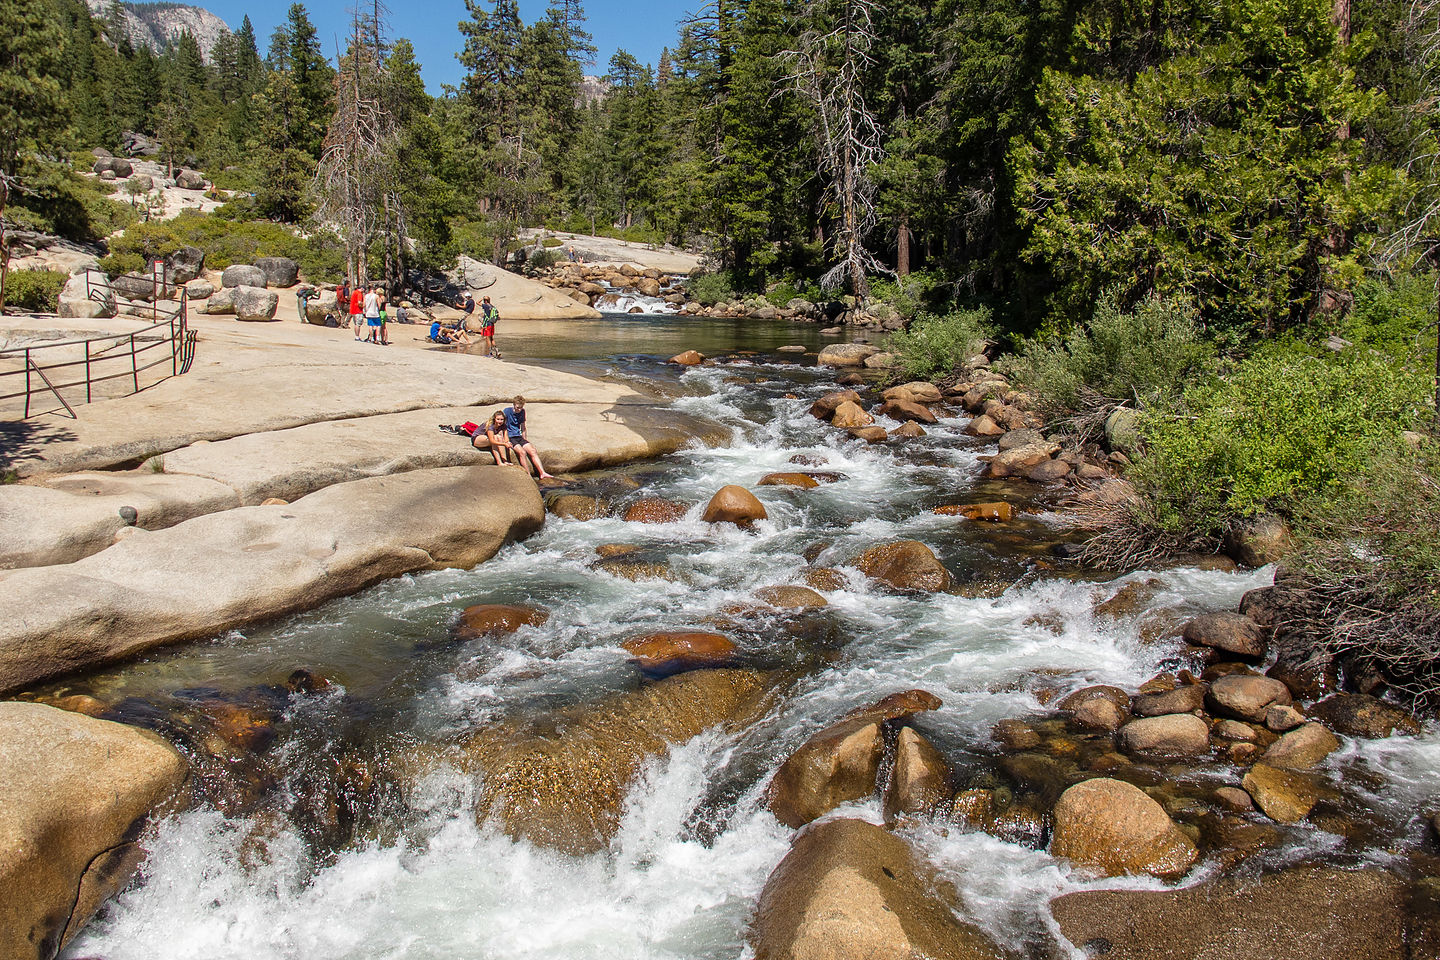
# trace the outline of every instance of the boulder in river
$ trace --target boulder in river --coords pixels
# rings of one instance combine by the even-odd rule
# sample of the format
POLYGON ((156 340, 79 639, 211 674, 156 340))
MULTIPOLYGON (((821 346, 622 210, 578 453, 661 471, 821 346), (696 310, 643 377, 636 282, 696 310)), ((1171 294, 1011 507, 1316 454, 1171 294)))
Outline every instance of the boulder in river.
POLYGON ((963 432, 968 435, 979 437, 994 437, 1007 435, 1006 428, 998 424, 989 416, 983 414, 974 418, 964 427, 963 432))
POLYGON ((694 350, 687 350, 670 358, 668 362, 683 366, 691 366, 698 365, 704 362, 705 356, 694 350))
POLYGON ((901 727, 896 740, 891 775, 886 787, 883 805, 884 817, 889 821, 906 814, 928 816, 951 795, 950 771, 948 763, 936 748, 925 738, 911 727, 901 727))
POLYGON ((188 764, 166 741, 146 731, 34 703, 0 702, 0 891, 0 955, 17 960, 50 960, 74 937, 104 901, 124 887, 145 855, 136 840, 147 817, 177 796, 188 775, 188 764))
POLYGON ((943 592, 950 588, 954 578, 926 544, 911 540, 902 540, 869 549, 854 560, 853 565, 869 578, 898 591, 943 592))
POLYGON ((620 645, 633 657, 636 665, 649 676, 668 676, 688 670, 725 665, 733 662, 737 649, 735 642, 722 634, 698 631, 666 631, 629 638, 620 645))
POLYGON ((1370 960, 1407 960, 1406 937, 1408 892, 1404 880, 1387 870, 1305 866, 1254 876, 1223 877, 1177 891, 1095 890, 1068 894, 1051 901, 1050 908, 1062 935, 1085 955, 1147 960, 1198 960, 1202 958, 1264 958, 1268 960, 1318 960, 1341 957, 1370 960))
POLYGON ((1421 728, 1414 716, 1395 706, 1368 695, 1339 693, 1316 703, 1310 711, 1314 717, 1343 735, 1362 738, 1377 739, 1390 736, 1396 730, 1408 734, 1418 734, 1421 728))
POLYGON ((708 503, 700 519, 707 523, 731 523, 743 528, 752 525, 755 521, 767 519, 768 515, 763 504, 746 488, 732 484, 721 488, 708 503))
POLYGON ((1242 785, 1267 817, 1281 823, 1290 823, 1302 820, 1310 813, 1320 796, 1314 781, 1305 774, 1282 769, 1258 762, 1245 775, 1242 785))
POLYGON ((820 351, 817 360, 818 366, 835 367, 857 367, 864 366, 865 360, 879 352, 877 348, 866 344, 849 343, 828 345, 820 351))
POLYGON ((1273 704, 1286 705, 1292 702, 1291 695, 1283 683, 1268 677, 1235 673, 1216 678, 1211 685, 1207 699, 1211 706, 1222 715, 1263 724, 1268 708, 1273 704))
POLYGON ((797 585, 776 585, 762 588, 756 591, 757 598, 772 606, 788 609, 814 609, 827 606, 825 598, 811 588, 797 585))
POLYGON ((788 854, 771 874, 761 893, 749 936, 756 960, 907 960, 922 957, 932 960, 1002 960, 1007 954, 978 928, 955 918, 956 891, 901 839, 881 827, 856 819, 838 819, 810 828, 797 836, 788 854))
POLYGON ((969 521, 1009 522, 1015 518, 1016 511, 1013 505, 1005 502, 990 502, 977 504, 947 505, 935 508, 934 514, 945 516, 958 516, 969 521))
POLYGON ((684 518, 689 508, 684 504, 660 498, 646 497, 638 500, 629 505, 623 516, 624 521, 650 524, 675 522, 684 518))
POLYGON ((460 745, 462 768, 483 774, 476 819, 496 821, 508 835, 574 855, 585 855, 604 848, 618 828, 628 786, 644 761, 715 726, 736 729, 754 720, 762 711, 769 682, 765 674, 753 670, 717 669, 682 673, 657 682, 646 682, 636 690, 565 708, 537 719, 534 723, 518 720, 486 725, 460 745))
POLYGON ((1188 713, 1178 713, 1138 719, 1123 726, 1119 732, 1119 744, 1126 753, 1149 759, 1200 756, 1209 752, 1209 727, 1203 719, 1188 713))
POLYGON ((780 766, 767 789, 768 806, 780 822, 791 827, 803 826, 843 804, 870 796, 874 792, 883 750, 883 737, 880 720, 861 717, 841 721, 822 730, 807 741, 780 766))
POLYGON ((607 506, 600 497, 575 494, 560 494, 549 499, 546 504, 547 512, 558 517, 579 521, 591 521, 606 515, 607 506))
POLYGON ((1340 741, 1321 724, 1312 722, 1304 724, 1288 732, 1268 748, 1260 761, 1271 766, 1295 770, 1311 769, 1340 747, 1340 741))
POLYGON ((457 639, 467 640, 481 637, 512 633, 526 626, 540 627, 548 621, 549 613, 543 609, 519 605, 482 604, 468 607, 464 610, 453 632, 457 639))
POLYGON ((1265 658, 1267 647, 1260 626, 1248 617, 1236 613, 1219 612, 1204 614, 1186 624, 1182 635, 1188 643, 1222 651, 1235 657, 1253 661, 1265 658))
POLYGON ((939 421, 926 405, 914 401, 901 399, 891 399, 883 403, 879 409, 880 414, 899 421, 914 421, 926 424, 934 424, 939 421))
POLYGON ((834 411, 831 420, 833 426, 844 429, 863 427, 874 423, 874 418, 857 403, 848 400, 841 403, 834 411))
POLYGON ((992 478, 1003 478, 1017 476, 1023 476, 1034 467, 1049 460, 1059 449, 1059 445, 1047 441, 1041 443, 1029 444, 997 453, 986 467, 985 476, 992 478))
POLYGON ((1068 787, 1055 806, 1051 854, 1071 860, 1078 867, 1105 875, 1146 874, 1169 880, 1184 874, 1199 857, 1195 844, 1172 821, 1161 805, 1136 786, 1112 778, 1097 778, 1068 787))
POLYGON ((812 489, 820 485, 820 481, 806 473, 796 472, 782 472, 769 474, 758 481, 757 486, 782 486, 797 487, 803 489, 812 489))
POLYGON ((863 400, 855 390, 845 390, 830 393, 823 396, 812 404, 809 413, 818 419, 829 421, 834 417, 835 412, 842 403, 849 402, 860 404, 863 400))
POLYGON ((1226 531, 1224 539, 1225 552, 1238 563, 1253 567, 1259 567, 1279 562, 1293 547, 1290 531, 1284 521, 1273 515, 1265 514, 1235 522, 1226 531))
POLYGON ((942 396, 941 391, 934 384, 923 381, 914 381, 884 390, 882 395, 885 400, 901 400, 925 404, 941 402, 942 396))

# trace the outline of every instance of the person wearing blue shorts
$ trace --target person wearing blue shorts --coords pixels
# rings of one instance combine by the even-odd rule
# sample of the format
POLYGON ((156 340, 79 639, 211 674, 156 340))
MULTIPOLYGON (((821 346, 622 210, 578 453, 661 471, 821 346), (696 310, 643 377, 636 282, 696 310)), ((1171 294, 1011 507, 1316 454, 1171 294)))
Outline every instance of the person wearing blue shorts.
POLYGON ((502 412, 510 446, 517 456, 522 467, 529 469, 528 462, 533 463, 539 479, 551 479, 552 475, 546 472, 535 448, 528 439, 526 426, 525 401, 524 396, 516 396, 513 402, 513 406, 505 408, 502 412))

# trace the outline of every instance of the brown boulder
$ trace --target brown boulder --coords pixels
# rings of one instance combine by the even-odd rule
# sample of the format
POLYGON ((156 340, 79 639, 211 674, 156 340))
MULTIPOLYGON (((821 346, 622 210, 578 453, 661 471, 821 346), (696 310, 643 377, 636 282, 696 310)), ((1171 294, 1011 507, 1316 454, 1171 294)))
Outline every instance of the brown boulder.
POLYGON ((1126 753, 1148 759, 1200 756, 1209 752, 1209 727, 1203 719, 1186 712, 1139 719, 1126 724, 1119 732, 1119 745, 1126 753))
POLYGON ((963 429, 964 434, 979 437, 989 437, 1004 436, 1007 432, 1006 428, 999 425, 991 417, 983 414, 969 421, 963 429))
POLYGON ((949 765, 941 754, 921 735, 910 727, 903 727, 898 734, 891 776, 885 792, 883 810, 887 822, 906 814, 928 816, 951 795, 949 765))
POLYGON ((1082 730, 1110 733, 1120 728, 1127 719, 1126 711, 1108 699, 1098 697, 1083 701, 1069 712, 1069 721, 1082 730))
MULTIPOLYGON (((717 725, 735 731, 763 713, 768 683, 765 675, 751 670, 713 669, 687 672, 616 695, 551 712, 532 722, 523 719, 486 725, 458 746, 458 763, 462 770, 483 775, 476 815, 478 821, 496 820, 507 835, 579 856, 603 849, 618 828, 629 783, 644 761, 717 725)), ((444 763, 457 763, 455 755, 447 751, 444 763)))
POLYGON ((1078 690, 1064 697, 1057 705, 1058 709, 1064 712, 1073 712, 1088 701, 1096 699, 1106 700, 1123 710, 1128 710, 1130 702, 1130 696, 1121 688, 1109 685, 1095 685, 1078 690))
POLYGON ((914 421, 927 424, 933 424, 938 422, 938 418, 924 405, 916 402, 907 400, 893 399, 883 403, 879 409, 880 414, 900 421, 914 421))
POLYGON ((1327 729, 1319 723, 1307 723, 1290 731, 1269 747, 1261 757, 1261 762, 1271 766, 1295 770, 1305 770, 1313 767, 1339 748, 1341 742, 1327 729))
POLYGON ((853 561, 853 565, 869 578, 880 582, 896 590, 938 592, 948 590, 952 582, 951 574, 926 545, 917 541, 906 540, 879 546, 866 551, 853 561))
POLYGON ((1237 562, 1253 568, 1281 561, 1293 546, 1289 530, 1284 521, 1272 515, 1263 515, 1237 522, 1226 531, 1224 539, 1225 551, 1237 562))
POLYGON ((881 442, 887 439, 889 435, 883 427, 875 425, 853 428, 849 430, 850 435, 871 444, 881 442))
POLYGON ((632 655, 637 666, 647 673, 668 675, 687 670, 724 665, 732 662, 737 649, 734 642, 721 634, 702 632, 670 631, 643 635, 625 640, 621 646, 632 655))
POLYGON ((795 585, 778 585, 761 588, 754 596, 772 606, 790 609, 812 609, 828 606, 825 598, 811 588, 795 585))
POLYGON ((892 721, 911 716, 917 713, 937 710, 943 706, 943 701, 935 695, 922 689, 910 689, 889 694, 872 704, 851 710, 844 719, 865 719, 878 722, 892 721))
POLYGON ((831 420, 832 425, 839 428, 856 428, 868 426, 874 423, 874 418, 857 403, 847 400, 839 405, 836 409, 831 420))
POLYGON ((684 504, 660 498, 647 497, 637 500, 628 507, 623 516, 624 521, 650 524, 675 522, 684 518, 689 508, 684 504))
POLYGON ((836 569, 825 567, 821 567, 807 570, 804 576, 805 583, 815 590, 832 592, 846 589, 848 584, 843 574, 836 569))
POLYGON ((803 831, 764 885, 749 936, 756 960, 916 960, 1002 960, 1006 953, 976 927, 955 919, 956 892, 903 841, 883 828, 860 820, 840 819, 803 831))
POLYGON ((792 472, 790 473, 774 473, 766 475, 758 481, 757 486, 791 486, 806 489, 812 489, 820 485, 820 481, 806 473, 792 472))
POLYGON ((606 516, 607 507, 604 501, 597 497, 572 494, 563 494, 551 498, 547 503, 548 512, 557 517, 579 521, 589 521, 606 516))
POLYGON ((841 721, 824 729, 811 738, 780 766, 767 788, 768 806, 780 822, 791 827, 803 826, 843 804, 873 795, 883 750, 883 738, 879 721, 865 718, 841 721))
POLYGON ((1241 784, 1266 816, 1280 823, 1291 823, 1304 819, 1318 801, 1319 794, 1313 781, 1306 775, 1262 764, 1255 764, 1245 775, 1241 784))
POLYGON ((939 506, 933 512, 938 515, 947 516, 958 516, 971 521, 1008 522, 1014 519, 1016 511, 1013 505, 1003 502, 939 506))
POLYGON ((885 400, 902 400, 927 404, 940 402, 942 398, 941 391, 934 384, 922 381, 915 381, 886 389, 882 395, 885 400))
POLYGON ((1013 448, 996 454, 987 466, 985 475, 994 478, 1002 478, 1014 476, 1023 476, 1034 467, 1049 460, 1059 449, 1058 444, 1043 442, 1013 448))
POLYGON ((163 739, 146 731, 34 703, 0 702, 0 892, 0 955, 15 960, 50 960, 77 934, 104 901, 124 887, 146 854, 136 843, 146 819, 177 796, 189 772, 185 760, 163 739))
POLYGON ((1260 723, 1264 721, 1268 708, 1273 704, 1288 705, 1293 701, 1284 683, 1267 677, 1241 674, 1231 674, 1214 679, 1207 696, 1207 701, 1215 711, 1225 716, 1260 723))
POLYGON ((1133 785, 1106 777, 1075 784, 1062 794, 1053 811, 1054 830, 1050 853, 1070 860, 1078 867, 1105 875, 1146 874, 1169 880, 1184 874, 1196 860, 1199 852, 1192 841, 1180 830, 1155 800, 1133 785))
POLYGON ((920 437, 926 436, 926 431, 914 421, 907 421, 892 432, 892 436, 910 439, 916 439, 920 437))
POLYGON ((467 640, 489 635, 512 633, 525 626, 540 626, 548 621, 549 615, 547 611, 532 607, 512 605, 487 604, 470 606, 463 611, 454 631, 455 638, 467 640))
POLYGON ((697 351, 691 350, 687 350, 671 358, 668 362, 686 366, 698 365, 704 362, 705 357, 697 351))
POLYGON ((1057 481, 1070 475, 1071 471, 1070 465, 1064 461, 1056 459, 1044 461, 1038 463, 1024 471, 1025 478, 1033 482, 1044 483, 1057 481))
POLYGON ((1206 686, 1202 684, 1186 684, 1169 691, 1138 696, 1132 700, 1132 712, 1139 717, 1157 717, 1172 714, 1190 714, 1203 709, 1206 690, 1206 686))
POLYGON ((1219 960, 1223 958, 1264 958, 1268 960, 1322 960, 1342 957, 1369 960, 1407 960, 1405 936, 1407 891, 1403 880, 1386 870, 1306 866, 1258 876, 1223 877, 1190 888, 1163 891, 1101 890, 1071 893, 1051 901, 1050 910, 1064 937, 1087 955, 1136 960, 1219 960))
POLYGON ((848 402, 857 404, 861 403, 861 396, 854 390, 844 390, 827 394, 813 403, 809 411, 811 415, 819 419, 827 421, 831 420, 841 404, 848 402))
POLYGON ((1205 614, 1190 621, 1184 628, 1182 636, 1189 643, 1223 651, 1238 657, 1250 660, 1257 660, 1265 658, 1267 647, 1260 626, 1248 617, 1236 613, 1220 612, 1205 614))
POLYGON ((1422 728, 1412 715, 1401 709, 1369 695, 1340 693, 1314 704, 1310 711, 1312 715, 1340 734, 1353 737, 1376 739, 1388 737, 1397 729, 1406 734, 1418 734, 1422 728))
POLYGON ((719 490, 712 498, 705 509, 701 519, 707 523, 731 523, 741 527, 749 527, 754 521, 767 519, 768 515, 764 506, 749 490, 737 485, 727 485, 719 490))

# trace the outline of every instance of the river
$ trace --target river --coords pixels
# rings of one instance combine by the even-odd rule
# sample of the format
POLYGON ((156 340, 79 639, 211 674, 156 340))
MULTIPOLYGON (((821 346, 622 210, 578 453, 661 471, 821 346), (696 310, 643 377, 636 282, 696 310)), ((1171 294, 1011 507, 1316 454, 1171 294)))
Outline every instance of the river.
MULTIPOLYGON (((821 343, 813 327, 613 316, 555 337, 501 340, 508 358, 565 364, 594 375, 640 379, 673 395, 675 408, 725 423, 732 441, 589 477, 582 489, 666 497, 695 505, 682 521, 656 525, 558 520, 478 568, 407 575, 301 615, 164 652, 55 686, 95 695, 182 743, 198 764, 203 803, 151 827, 143 873, 64 953, 73 960, 249 960, 525 958, 741 958, 754 900, 791 839, 761 804, 769 773, 806 738, 845 711, 895 691, 921 686, 946 703, 916 723, 965 778, 989 776, 996 720, 1038 713, 1041 688, 1103 681, 1132 689, 1173 662, 1171 647, 1142 640, 1139 614, 1114 620, 1094 615, 1095 599, 1115 591, 1053 565, 1046 547, 1070 535, 1048 495, 977 481, 981 444, 963 435, 964 416, 944 418, 921 439, 872 446, 849 439, 806 413, 835 377, 769 351, 784 343, 821 343), (514 841, 471 817, 474 785, 442 769, 402 796, 387 788, 378 767, 507 716, 536 716, 640 683, 619 642, 659 628, 700 628, 765 585, 798 582, 810 554, 820 565, 841 565, 865 547, 901 537, 930 543, 963 585, 955 593, 924 597, 884 594, 854 572, 818 614, 771 621, 737 636, 745 662, 798 677, 763 720, 734 736, 711 731, 652 761, 630 791, 620 831, 607 850, 577 858, 514 841), (549 610, 549 622, 496 639, 450 641, 458 611, 476 603, 525 603, 549 610), (700 508, 728 482, 757 489, 770 515, 751 532, 699 522, 700 508), (963 524, 930 512, 935 505, 1002 496, 1034 509, 1010 525, 963 524), (633 582, 594 569, 597 545, 631 543, 673 577, 633 582), (798 456, 843 479, 811 490, 754 486, 764 474, 795 469, 798 456), (242 748, 215 733, 231 702, 271 717, 242 748), (757 350, 732 362, 680 371, 659 361, 689 346, 709 354, 757 350), (290 694, 281 687, 300 668, 332 685, 290 694)), ((920 824, 905 832, 961 890, 966 914, 1010 945, 1039 944, 1049 936, 1048 898, 1086 885, 1047 853, 951 826, 920 824)), ((1440 745, 1433 736, 1348 747, 1331 764, 1333 777, 1373 772, 1369 815, 1388 837, 1413 837, 1417 807, 1440 789, 1440 745)), ((1270 571, 1224 572, 1188 568, 1131 573, 1123 580, 1157 580, 1150 605, 1182 612, 1233 608, 1246 590, 1269 582, 1270 571)), ((1345 854, 1346 840, 1319 827, 1294 831, 1274 858, 1345 854)), ((845 812, 879 820, 879 804, 867 801, 845 812)))

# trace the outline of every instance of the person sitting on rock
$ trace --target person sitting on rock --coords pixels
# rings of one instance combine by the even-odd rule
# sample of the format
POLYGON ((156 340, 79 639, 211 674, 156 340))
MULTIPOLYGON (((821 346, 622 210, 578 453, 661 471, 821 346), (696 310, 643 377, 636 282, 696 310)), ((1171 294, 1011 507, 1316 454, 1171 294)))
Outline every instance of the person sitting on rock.
POLYGON ((551 479, 552 475, 545 470, 536 449, 528 440, 525 409, 525 400, 523 396, 517 396, 513 402, 513 406, 503 410, 508 442, 517 455, 521 466, 529 470, 528 462, 533 463, 539 479, 551 479))
MULTIPOLYGON (((502 411, 496 411, 493 416, 486 421, 483 434, 489 444, 489 448, 493 455, 496 465, 502 465, 509 461, 513 447, 507 436, 506 423, 506 414, 502 411)), ((479 448, 481 436, 478 432, 473 439, 473 445, 479 448)))

